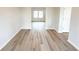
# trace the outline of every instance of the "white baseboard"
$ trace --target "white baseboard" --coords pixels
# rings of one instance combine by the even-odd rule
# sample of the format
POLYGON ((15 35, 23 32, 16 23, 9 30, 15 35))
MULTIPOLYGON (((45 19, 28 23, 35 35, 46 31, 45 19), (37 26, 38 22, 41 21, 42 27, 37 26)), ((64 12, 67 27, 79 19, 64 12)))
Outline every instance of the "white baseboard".
POLYGON ((7 45, 12 38, 15 37, 16 34, 20 32, 21 29, 20 29, 10 38, 9 38, 7 42, 1 47, 0 46, 0 50, 7 45))
POLYGON ((68 42, 72 45, 79 51, 79 47, 74 44, 71 40, 68 40, 68 42))

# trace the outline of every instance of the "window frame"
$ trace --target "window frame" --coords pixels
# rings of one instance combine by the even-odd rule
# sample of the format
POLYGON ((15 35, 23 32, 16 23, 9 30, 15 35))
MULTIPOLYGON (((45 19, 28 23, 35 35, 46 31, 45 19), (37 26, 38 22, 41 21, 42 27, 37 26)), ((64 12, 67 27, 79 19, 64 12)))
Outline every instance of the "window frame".
POLYGON ((41 7, 34 7, 36 8, 32 8, 32 22, 45 22, 45 8, 41 7), (33 15, 34 10, 35 11, 43 11, 43 18, 34 18, 33 15))

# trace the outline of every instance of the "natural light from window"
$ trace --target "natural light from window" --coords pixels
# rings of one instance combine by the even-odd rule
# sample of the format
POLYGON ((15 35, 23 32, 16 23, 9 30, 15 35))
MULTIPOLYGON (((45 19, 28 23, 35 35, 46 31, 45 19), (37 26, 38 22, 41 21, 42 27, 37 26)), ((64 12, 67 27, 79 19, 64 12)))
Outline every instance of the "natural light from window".
POLYGON ((43 11, 33 11, 33 18, 43 18, 43 11))
POLYGON ((45 23, 43 22, 32 22, 32 26, 33 28, 31 29, 36 30, 44 30, 45 28, 45 23))

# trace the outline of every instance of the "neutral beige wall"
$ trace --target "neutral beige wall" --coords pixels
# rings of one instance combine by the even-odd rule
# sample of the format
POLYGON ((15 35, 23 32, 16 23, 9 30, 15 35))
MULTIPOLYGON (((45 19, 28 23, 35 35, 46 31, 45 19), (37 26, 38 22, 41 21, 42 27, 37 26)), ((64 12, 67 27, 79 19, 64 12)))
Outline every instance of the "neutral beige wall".
POLYGON ((60 9, 61 8, 57 7, 55 9, 55 22, 54 27, 55 25, 55 29, 58 33, 59 21, 60 9))
POLYGON ((22 15, 23 25, 23 29, 31 29, 31 18, 32 20, 31 12, 31 8, 29 6, 28 8, 24 7, 23 9, 22 7, 22 15))
POLYGON ((59 18, 59 14, 60 10, 59 12, 60 9, 56 7, 54 7, 48 8, 50 7, 46 8, 46 29, 54 29, 58 31, 59 18))
POLYGON ((12 37, 20 30, 22 23, 21 25, 21 20, 22 22, 20 15, 21 17, 20 11, 21 13, 21 9, 19 8, 10 8, 12 7, 8 8, 7 7, 5 8, 1 8, 0 6, 0 48, 2 48, 11 38, 12 40, 12 37))
POLYGON ((71 20, 70 27, 69 40, 69 41, 73 43, 73 45, 77 46, 79 49, 79 8, 77 7, 73 7, 75 8, 72 8, 71 20))

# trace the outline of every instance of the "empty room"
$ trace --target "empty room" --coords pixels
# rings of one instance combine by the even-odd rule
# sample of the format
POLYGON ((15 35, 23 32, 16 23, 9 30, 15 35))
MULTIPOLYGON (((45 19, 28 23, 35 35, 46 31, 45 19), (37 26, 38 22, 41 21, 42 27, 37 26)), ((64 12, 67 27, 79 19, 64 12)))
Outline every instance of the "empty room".
POLYGON ((78 51, 79 49, 79 23, 77 22, 79 22, 78 18, 79 20, 79 7, 0 7, 0 51, 78 51))

